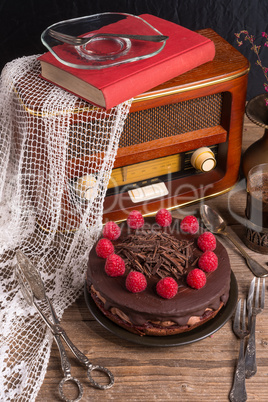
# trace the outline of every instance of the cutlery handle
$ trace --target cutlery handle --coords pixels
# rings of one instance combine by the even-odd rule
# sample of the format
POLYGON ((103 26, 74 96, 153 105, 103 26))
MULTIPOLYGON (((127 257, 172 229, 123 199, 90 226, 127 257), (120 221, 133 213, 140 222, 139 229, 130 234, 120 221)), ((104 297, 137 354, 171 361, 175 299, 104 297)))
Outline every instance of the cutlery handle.
POLYGON ((233 386, 230 393, 229 398, 231 402, 245 402, 247 399, 246 387, 245 382, 245 369, 244 348, 244 341, 243 338, 240 342, 240 348, 238 362, 235 373, 234 378, 233 386))
POLYGON ((168 36, 160 35, 146 35, 126 34, 114 33, 116 34, 110 33, 100 33, 95 35, 91 37, 91 39, 95 37, 113 37, 117 38, 119 37, 128 39, 132 39, 144 41, 157 42, 162 42, 167 40, 168 38, 168 36))
POLYGON ((252 319, 252 321, 250 333, 246 350, 245 357, 245 372, 246 378, 249 378, 255 375, 257 371, 256 356, 256 348, 255 337, 256 319, 256 315, 253 314, 252 319))
POLYGON ((226 236, 237 248, 246 260, 248 266, 254 275, 258 277, 264 277, 268 275, 268 271, 259 263, 248 255, 248 254, 244 249, 244 248, 240 246, 240 245, 234 238, 234 237, 227 232, 222 232, 222 234, 226 236))

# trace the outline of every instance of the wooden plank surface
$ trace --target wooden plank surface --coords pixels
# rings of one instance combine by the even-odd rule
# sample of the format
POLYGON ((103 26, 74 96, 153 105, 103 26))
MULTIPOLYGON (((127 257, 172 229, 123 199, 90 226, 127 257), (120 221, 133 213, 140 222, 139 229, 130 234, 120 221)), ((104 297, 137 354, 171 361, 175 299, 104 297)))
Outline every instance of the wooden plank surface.
MULTIPOLYGON (((84 368, 78 365, 69 354, 72 365, 72 372, 74 376, 80 379, 84 387, 84 396, 82 401, 186 401, 192 402, 199 401, 227 401, 232 384, 234 371, 238 356, 239 348, 239 342, 233 333, 230 320, 217 332, 210 337, 188 345, 173 347, 148 347, 136 344, 120 339, 109 332, 94 320, 87 308, 83 295, 64 313, 62 324, 69 336, 94 364, 101 364, 110 369, 115 377, 115 384, 111 389, 104 391, 95 389, 88 385, 84 368)), ((248 401, 268 401, 268 300, 264 312, 257 317, 256 343, 258 372, 254 377, 246 381, 248 401)), ((242 190, 234 196, 232 192, 211 199, 207 203, 220 211, 236 233, 241 233, 241 229, 232 215, 234 212, 239 216, 243 217, 246 199, 246 192, 242 190), (228 200, 232 208, 228 211, 228 200)), ((52 348, 50 359, 46 376, 37 398, 36 402, 60 401, 58 394, 58 384, 62 377, 58 350, 54 341, 52 348)), ((239 292, 239 297, 246 297, 252 276, 243 259, 228 241, 224 242, 230 256, 232 269, 237 279, 239 292)), ((257 127, 245 118, 243 146, 244 149, 263 134, 263 129, 257 127)), ((194 205, 178 211, 173 214, 179 216, 186 211, 194 214, 198 209, 198 205, 194 205)), ((268 257, 251 252, 252 255, 262 262, 268 261, 268 257)))

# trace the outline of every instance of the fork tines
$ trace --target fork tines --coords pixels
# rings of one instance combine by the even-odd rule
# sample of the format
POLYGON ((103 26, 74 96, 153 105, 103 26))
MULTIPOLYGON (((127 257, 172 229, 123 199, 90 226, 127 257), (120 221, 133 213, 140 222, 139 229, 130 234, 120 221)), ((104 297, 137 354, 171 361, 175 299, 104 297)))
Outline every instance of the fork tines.
POLYGON ((242 324, 240 324, 241 322, 241 308, 242 300, 240 299, 237 304, 237 306, 234 320, 233 325, 233 330, 236 335, 241 339, 245 337, 248 334, 248 330, 246 328, 246 300, 243 301, 242 321, 242 324))
POLYGON ((260 294, 260 278, 258 278, 257 283, 257 287, 256 285, 255 287, 256 281, 256 277, 254 277, 251 282, 247 300, 247 304, 248 314, 251 322, 252 316, 252 314, 256 315, 260 313, 264 308, 265 300, 265 278, 263 278, 261 293, 261 297, 260 294), (255 299, 254 296, 254 292, 255 294, 255 299), (254 305, 253 302, 253 298, 254 300, 254 305))
POLYGON ((255 301, 255 307, 257 307, 257 306, 263 310, 264 309, 265 297, 265 278, 263 278, 262 287, 260 302, 259 299, 260 282, 260 278, 258 278, 257 288, 256 292, 255 301))

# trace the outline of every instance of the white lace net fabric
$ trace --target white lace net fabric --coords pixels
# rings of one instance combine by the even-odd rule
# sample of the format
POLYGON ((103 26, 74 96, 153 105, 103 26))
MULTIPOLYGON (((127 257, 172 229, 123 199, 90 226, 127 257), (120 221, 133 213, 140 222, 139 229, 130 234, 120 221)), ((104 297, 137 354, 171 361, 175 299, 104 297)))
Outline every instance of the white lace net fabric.
POLYGON ((15 60, 5 66, 1 74, 0 94, 0 270, 0 401, 34 401, 45 376, 53 338, 51 332, 45 325, 33 307, 28 305, 20 292, 15 273, 16 262, 15 251, 19 249, 30 258, 40 272, 47 293, 60 319, 67 307, 76 300, 83 290, 88 254, 102 227, 104 197, 117 151, 118 143, 131 102, 125 102, 108 111, 93 107, 85 102, 40 78, 40 65, 35 55, 15 60))

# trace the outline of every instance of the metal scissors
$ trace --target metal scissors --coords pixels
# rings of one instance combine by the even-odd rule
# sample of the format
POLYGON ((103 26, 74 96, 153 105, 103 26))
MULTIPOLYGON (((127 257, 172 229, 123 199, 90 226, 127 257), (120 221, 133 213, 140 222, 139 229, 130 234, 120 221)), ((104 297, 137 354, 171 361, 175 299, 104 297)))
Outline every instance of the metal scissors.
POLYGON ((65 377, 59 382, 59 392, 61 399, 67 402, 76 402, 82 399, 83 391, 83 387, 79 380, 71 375, 71 366, 61 339, 62 338, 70 349, 79 362, 87 367, 87 376, 91 384, 96 388, 104 390, 113 386, 114 382, 114 375, 106 368, 99 365, 93 365, 83 353, 73 344, 60 324, 52 304, 46 294, 43 282, 39 273, 30 260, 20 249, 16 253, 17 261, 16 270, 16 274, 22 294, 29 305, 34 305, 43 320, 51 330, 58 347, 60 353, 62 369, 65 377), (71 382, 75 384, 78 391, 78 395, 76 399, 69 399, 65 396, 63 387, 66 382, 71 382), (94 370, 104 372, 107 376, 109 380, 109 383, 104 385, 98 383, 92 378, 91 373, 94 370), (47 302, 50 310, 53 322, 50 321, 42 311, 36 300, 47 302))

